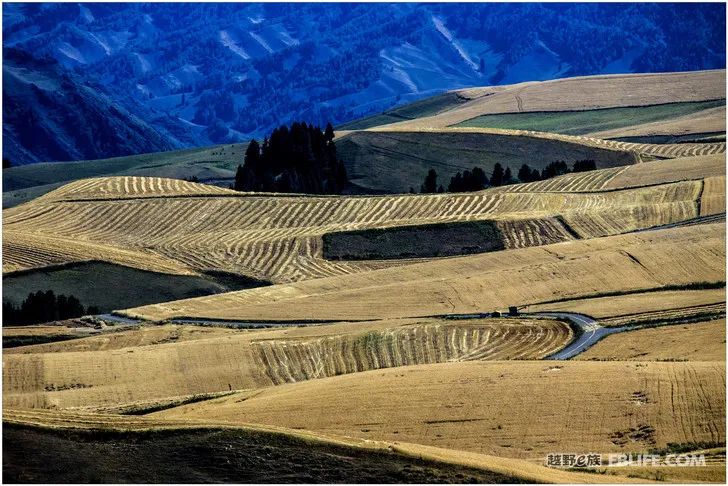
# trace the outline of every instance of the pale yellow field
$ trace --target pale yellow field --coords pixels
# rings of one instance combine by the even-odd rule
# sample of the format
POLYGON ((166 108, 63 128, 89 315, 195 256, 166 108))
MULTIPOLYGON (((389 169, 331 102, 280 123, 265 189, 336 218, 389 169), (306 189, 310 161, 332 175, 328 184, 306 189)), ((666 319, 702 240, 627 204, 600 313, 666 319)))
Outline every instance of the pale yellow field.
POLYGON ((94 409, 130 408, 160 401, 234 390, 252 390, 272 385, 383 368, 420 364, 473 360, 538 359, 557 351, 571 340, 573 332, 565 323, 547 320, 517 320, 495 319, 459 321, 422 319, 359 323, 252 331, 184 326, 145 327, 135 330, 69 341, 9 349, 3 355, 4 405, 8 407, 56 408, 79 407, 94 409))
POLYGON ((649 162, 628 166, 599 189, 615 189, 645 185, 659 184, 684 180, 695 180, 713 177, 725 176, 726 166, 726 154, 714 154, 716 155, 699 156, 649 162))
POLYGON ((528 82, 506 86, 475 88, 461 90, 457 93, 473 100, 434 116, 400 122, 387 126, 413 128, 426 127, 439 128, 451 125, 485 114, 543 111, 582 110, 623 106, 638 106, 664 103, 720 99, 725 97, 726 83, 725 70, 656 74, 614 75, 579 77, 541 82, 528 82))
POLYGON ((725 318, 708 322, 671 326, 663 328, 651 328, 629 332, 610 335, 577 357, 578 360, 624 360, 657 361, 671 360, 680 361, 713 361, 726 363, 726 323, 725 318))
POLYGON ((154 417, 176 419, 212 419, 234 423, 244 421, 368 439, 409 442, 507 457, 542 459, 549 452, 567 450, 610 452, 644 450, 654 447, 664 447, 668 442, 725 441, 725 363, 709 362, 654 363, 646 362, 464 362, 407 367, 353 374, 268 388, 254 395, 232 396, 155 413, 154 417))
POLYGON ((725 223, 718 223, 621 235, 589 240, 579 240, 551 245, 437 260, 407 266, 212 296, 153 305, 127 310, 126 314, 156 320, 182 316, 197 316, 234 319, 353 319, 406 317, 452 313, 490 311, 514 305, 534 304, 545 301, 619 290, 654 288, 662 285, 725 280, 725 223))
POLYGON ((705 179, 704 187, 701 198, 700 212, 701 216, 722 213, 726 212, 726 188, 725 175, 721 176, 710 177, 705 179))
POLYGON ((529 306, 526 310, 530 312, 549 311, 564 311, 585 314, 598 319, 648 312, 662 311, 702 305, 725 303, 726 299, 726 289, 716 289, 667 291, 640 293, 607 297, 588 298, 570 301, 529 306))

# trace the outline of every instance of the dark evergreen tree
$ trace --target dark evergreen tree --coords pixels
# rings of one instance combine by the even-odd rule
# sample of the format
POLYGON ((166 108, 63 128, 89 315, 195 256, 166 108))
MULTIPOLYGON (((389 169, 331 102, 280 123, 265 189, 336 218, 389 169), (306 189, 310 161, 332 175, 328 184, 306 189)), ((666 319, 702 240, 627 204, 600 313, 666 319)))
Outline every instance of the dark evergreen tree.
POLYGON ((504 173, 503 182, 505 184, 509 184, 513 183, 513 179, 511 169, 507 166, 504 173))
POLYGON ((427 174, 424 181, 423 185, 421 187, 421 193, 437 193, 437 174, 434 169, 430 169, 427 174))
POLYGON ((546 179, 562 175, 569 173, 569 169, 567 164, 563 161, 556 161, 547 165, 542 171, 541 175, 541 179, 546 179))
POLYGON ((504 176, 504 172, 503 168, 500 163, 496 163, 492 174, 490 182, 491 186, 499 186, 503 185, 504 176))
POLYGON ((455 176, 452 177, 448 186, 448 192, 463 192, 463 177, 459 171, 455 176))
MULTIPOLYGON (((518 174, 518 178, 521 182, 525 183, 533 181, 533 173, 531 168, 527 164, 523 164, 519 170, 518 174)), ((537 170, 535 174, 538 174, 537 170)))
POLYGON ((573 172, 583 172, 587 171, 596 170, 596 164, 594 160, 588 159, 583 160, 579 160, 574 162, 573 167, 573 172))
POLYGON ((482 169, 478 167, 474 167, 472 171, 472 190, 475 191, 482 190, 488 185, 489 181, 486 174, 482 169))
POLYGON ((5 169, 12 167, 12 164, 10 159, 8 158, 3 158, 2 164, 2 168, 5 169))

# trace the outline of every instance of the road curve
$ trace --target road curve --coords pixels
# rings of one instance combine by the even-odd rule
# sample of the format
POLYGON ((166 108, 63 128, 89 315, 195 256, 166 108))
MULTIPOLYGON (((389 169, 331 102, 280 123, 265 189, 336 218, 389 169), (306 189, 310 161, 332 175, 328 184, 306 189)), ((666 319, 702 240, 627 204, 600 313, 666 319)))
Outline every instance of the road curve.
POLYGON ((545 358, 549 360, 568 360, 581 353, 603 338, 608 335, 626 330, 624 326, 620 327, 608 328, 600 326, 597 321, 587 315, 575 313, 563 312, 539 312, 525 315, 537 317, 547 317, 567 320, 575 325, 581 330, 581 334, 573 341, 561 350, 545 358))

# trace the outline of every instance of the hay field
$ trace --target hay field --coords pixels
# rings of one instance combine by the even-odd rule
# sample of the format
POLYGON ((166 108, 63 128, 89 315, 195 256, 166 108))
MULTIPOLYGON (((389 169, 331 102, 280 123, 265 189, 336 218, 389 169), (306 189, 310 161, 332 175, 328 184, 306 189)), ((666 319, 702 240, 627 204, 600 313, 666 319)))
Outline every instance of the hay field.
POLYGON ((401 441, 514 458, 540 458, 555 450, 633 451, 665 446, 668 442, 725 441, 725 364, 716 362, 653 363, 604 362, 465 362, 415 366, 347 375, 268 388, 243 400, 234 395, 206 403, 192 404, 156 413, 154 417, 174 419, 213 419, 235 423, 241 420, 375 440, 401 441))
MULTIPOLYGON (((267 196, 242 193, 178 180, 130 177, 126 178, 100 178, 73 182, 32 202, 3 211, 3 273, 71 262, 99 260, 140 269, 183 275, 216 269, 280 283, 347 274, 405 264, 406 260, 374 261, 330 261, 323 258, 321 236, 328 232, 422 224, 491 219, 502 222, 513 248, 553 241, 533 237, 534 228, 553 226, 548 219, 560 215, 582 237, 595 237, 695 218, 702 182, 691 181, 618 191, 586 193, 521 193, 500 188, 476 193, 358 197, 267 196), (527 219, 533 223, 518 223, 527 219)), ((587 177, 602 183, 615 174, 596 170, 587 177)), ((705 174, 715 174, 715 161, 705 165, 705 174)))
POLYGON ((611 335, 607 337, 577 357, 578 360, 683 361, 712 361, 725 363, 726 357, 726 319, 719 319, 707 322, 672 326, 665 328, 652 328, 611 335))
POLYGON ((632 290, 703 281, 721 281, 725 279, 725 223, 716 223, 613 236, 588 240, 579 240, 551 245, 437 260, 361 273, 147 306, 126 310, 126 314, 156 320, 182 316, 237 319, 352 319, 383 318, 488 311, 558 299, 592 295, 601 292, 632 290))
POLYGON ((421 364, 477 360, 540 359, 559 350, 573 338, 573 332, 569 326, 559 321, 490 319, 459 321, 422 319, 388 321, 252 331, 186 326, 156 326, 68 341, 7 349, 3 354, 4 406, 15 408, 57 408, 80 407, 94 410, 143 408, 164 401, 184 400, 190 397, 240 390, 254 390, 273 385, 377 369, 421 364))

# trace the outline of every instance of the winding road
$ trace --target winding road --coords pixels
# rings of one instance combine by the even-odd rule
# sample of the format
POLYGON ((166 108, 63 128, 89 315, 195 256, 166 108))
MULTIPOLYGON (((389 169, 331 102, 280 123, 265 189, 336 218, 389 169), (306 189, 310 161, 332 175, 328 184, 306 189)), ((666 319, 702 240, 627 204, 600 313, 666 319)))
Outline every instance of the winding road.
POLYGON ((529 316, 554 318, 568 320, 579 328, 582 332, 577 338, 561 350, 545 358, 549 360, 568 360, 581 353, 606 336, 612 334, 629 330, 635 330, 636 326, 604 327, 600 326, 597 321, 590 317, 582 314, 565 312, 542 312, 538 313, 526 314, 529 316))

